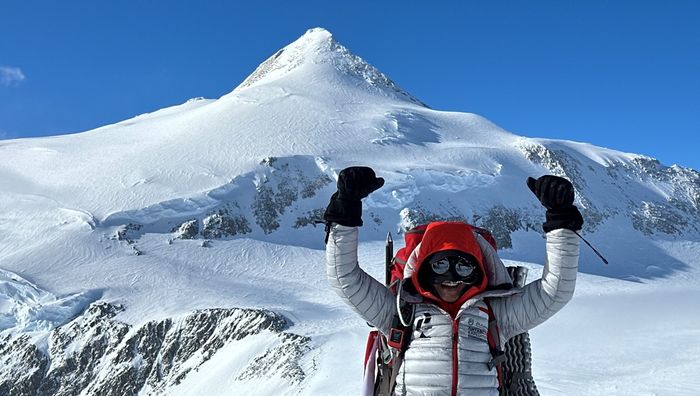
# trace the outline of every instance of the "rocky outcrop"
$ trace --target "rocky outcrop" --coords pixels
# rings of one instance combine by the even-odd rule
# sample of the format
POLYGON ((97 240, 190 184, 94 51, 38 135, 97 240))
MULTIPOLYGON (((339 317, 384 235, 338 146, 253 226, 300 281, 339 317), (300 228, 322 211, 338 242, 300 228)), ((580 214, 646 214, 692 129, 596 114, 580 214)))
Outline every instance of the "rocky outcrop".
POLYGON ((621 162, 612 164, 608 169, 609 174, 618 181, 630 178, 646 183, 652 183, 663 186, 668 197, 667 201, 669 205, 683 212, 700 217, 700 172, 675 165, 669 167, 662 164, 657 160, 649 157, 638 157, 627 163, 621 162))
MULTIPOLYGON (((679 236, 690 231, 700 232, 700 173, 693 170, 676 166, 665 167, 656 160, 640 156, 628 161, 611 162, 605 166, 556 145, 552 148, 537 143, 519 146, 526 159, 539 166, 546 168, 547 172, 570 179, 576 191, 576 203, 585 218, 584 233, 595 232, 601 224, 616 216, 628 217, 633 228, 646 235, 661 234, 669 236, 679 236), (639 185, 651 186, 654 191, 661 190, 661 194, 647 195, 658 199, 644 199, 648 186, 640 190, 639 185)), ((491 231, 499 247, 507 249, 513 247, 512 234, 519 230, 542 232, 541 226, 545 218, 545 212, 538 206, 517 206, 497 204, 490 207, 458 208, 450 205, 449 200, 443 203, 423 202, 416 200, 400 211, 402 231, 433 221, 465 221, 491 231)))
POLYGON ((486 229, 490 231, 496 241, 499 248, 506 249, 513 247, 511 236, 512 233, 519 230, 529 231, 534 230, 541 232, 542 219, 531 214, 525 209, 508 208, 502 205, 498 205, 491 208, 483 215, 475 214, 472 219, 472 224, 486 229))
POLYGON ((199 224, 197 219, 194 219, 186 221, 179 226, 174 228, 171 232, 175 233, 175 238, 180 239, 195 239, 199 233, 199 224))
POLYGON ((233 213, 227 208, 223 208, 201 220, 203 224, 202 237, 210 239, 218 239, 251 233, 250 223, 244 215, 240 213, 233 213))
POLYGON ((700 232, 700 173, 692 169, 684 168, 674 165, 669 167, 662 164, 656 159, 642 156, 638 156, 627 162, 617 162, 611 163, 607 170, 608 175, 616 181, 618 187, 627 198, 627 207, 634 228, 646 235, 661 234, 676 236, 688 231, 700 232), (626 186, 631 180, 653 187, 661 192, 660 197, 654 200, 641 199, 626 193, 626 186))
POLYGON ((296 218, 293 228, 297 229, 311 225, 315 226, 317 222, 323 221, 323 216, 325 212, 325 208, 318 208, 307 212, 303 215, 296 218))
MULTIPOLYGON (((322 219, 324 209, 333 190, 332 169, 323 157, 292 156, 288 157, 267 157, 262 159, 254 171, 235 177, 231 182, 207 193, 205 198, 181 198, 127 213, 115 214, 107 224, 119 224, 113 239, 119 240, 137 255, 142 253, 137 247, 139 238, 146 233, 172 233, 169 244, 178 239, 201 239, 204 247, 214 240, 241 237, 262 238, 284 229, 300 229, 314 225, 322 219), (141 224, 133 219, 148 219, 141 224), (323 197, 316 197, 321 190, 323 197)), ((571 180, 576 190, 576 203, 584 217, 584 234, 596 233, 602 224, 614 218, 622 218, 643 235, 657 234, 676 237, 688 231, 700 233, 700 172, 676 166, 668 167, 651 158, 640 156, 625 156, 614 153, 607 157, 593 159, 561 142, 538 143, 528 139, 518 146, 524 158, 536 166, 532 171, 559 175, 571 180)), ((451 200, 451 195, 468 187, 470 182, 483 188, 491 183, 495 186, 501 183, 495 174, 481 175, 478 171, 469 179, 459 170, 445 172, 427 172, 416 180, 411 173, 404 179, 392 180, 395 186, 386 186, 383 191, 395 188, 392 197, 377 195, 378 200, 365 206, 365 225, 376 231, 381 227, 396 225, 396 209, 400 210, 400 226, 403 230, 432 221, 465 221, 491 230, 501 248, 513 247, 512 234, 520 230, 540 232, 545 213, 532 202, 514 202, 506 197, 502 200, 490 198, 473 207, 451 200), (433 192, 445 193, 443 200, 428 200, 433 192)), ((400 131, 404 113, 390 115, 390 128, 400 128, 386 136, 391 139, 399 138, 407 133, 400 131)), ((409 127, 410 131, 432 129, 429 124, 425 128, 409 127)))
POLYGON ((562 149, 551 149, 543 145, 533 144, 520 146, 520 149, 528 160, 547 169, 551 175, 552 174, 566 178, 571 181, 576 191, 577 204, 587 222, 584 223, 584 231, 590 232, 595 231, 601 223, 617 213, 609 208, 603 209, 598 208, 588 196, 588 188, 587 179, 584 174, 585 170, 595 172, 595 168, 585 166, 581 161, 562 149))
POLYGON ((262 377, 278 377, 287 381, 291 386, 300 384, 309 374, 297 363, 309 349, 309 338, 284 332, 288 325, 284 317, 268 311, 252 309, 210 309, 198 311, 182 317, 149 322, 136 329, 114 319, 123 307, 100 301, 93 304, 81 315, 70 322, 53 330, 48 337, 47 351, 40 350, 28 335, 8 336, 0 340, 0 394, 13 396, 36 395, 109 395, 166 394, 167 389, 180 383, 190 374, 197 371, 223 347, 231 342, 245 342, 253 336, 264 332, 277 341, 268 349, 263 349, 240 372, 231 374, 241 382, 262 377))
POLYGON ((453 208, 445 208, 445 212, 432 212, 427 210, 421 204, 401 210, 402 226, 402 232, 419 225, 435 221, 454 221, 465 222, 491 231, 499 249, 507 249, 513 247, 511 236, 513 232, 520 230, 534 230, 541 232, 542 219, 530 213, 527 208, 508 208, 502 205, 497 205, 483 211, 472 214, 471 218, 453 208))
POLYGON ((0 395, 36 395, 41 386, 47 370, 50 364, 50 359, 32 343, 29 335, 24 335, 13 337, 8 335, 0 339, 0 395))
POLYGON ((333 182, 331 178, 325 174, 319 173, 311 179, 302 168, 290 166, 289 161, 281 161, 274 157, 267 157, 260 164, 270 168, 256 184, 256 195, 251 207, 256 223, 266 235, 280 228, 280 218, 292 204, 301 199, 308 199, 315 196, 316 191, 333 182))
POLYGON ((133 253, 133 254, 138 256, 144 253, 137 247, 136 242, 140 237, 143 233, 143 225, 136 223, 129 223, 122 226, 118 227, 115 233, 111 239, 119 241, 126 245, 133 253))
POLYGON ((699 232, 698 224, 700 219, 700 173, 694 170, 677 166, 665 166, 655 159, 638 155, 630 160, 621 160, 609 161, 604 167, 596 163, 586 164, 569 154, 565 150, 551 149, 543 145, 532 144, 520 147, 527 159, 546 168, 553 174, 566 177, 573 183, 576 188, 578 203, 586 220, 584 231, 594 231, 598 225, 615 215, 622 214, 630 217, 632 226, 645 235, 660 234, 675 236, 687 231, 699 232), (588 179, 602 179, 610 195, 614 194, 620 197, 617 207, 600 208, 593 204, 590 187, 587 182, 588 179), (630 190, 630 186, 649 186, 658 193, 655 199, 645 199, 645 191, 637 189, 630 190))
POLYGON ((275 373, 279 373, 292 384, 299 384, 305 379, 307 374, 299 363, 305 353, 309 348, 305 345, 309 342, 308 338, 293 334, 283 334, 281 337, 281 344, 269 350, 254 359, 248 365, 237 377, 238 380, 247 380, 265 378, 269 378, 275 373), (303 348, 299 347, 302 344, 303 348))
POLYGON ((640 207, 634 209, 631 213, 633 227, 646 235, 651 235, 657 233, 661 233, 669 235, 679 235, 690 226, 695 227, 694 225, 690 225, 687 220, 670 205, 664 203, 648 202, 642 202, 640 207))
POLYGON ((107 238, 119 241, 136 255, 144 254, 139 249, 139 239, 146 234, 169 234, 169 245, 178 240, 202 239, 207 240, 228 239, 250 234, 256 237, 268 235, 282 227, 300 228, 312 225, 320 217, 316 194, 334 182, 322 157, 294 156, 285 158, 267 157, 261 160, 257 169, 246 174, 237 176, 230 182, 208 192, 203 197, 177 198, 138 209, 112 214, 101 223, 101 227, 111 227, 107 238))
POLYGON ((400 223, 402 231, 406 231, 419 225, 435 221, 467 221, 466 217, 460 212, 452 208, 444 208, 444 210, 432 211, 428 210, 419 202, 409 207, 402 209, 400 213, 401 223, 400 223))
POLYGON ((113 239, 126 242, 128 244, 132 244, 141 236, 142 225, 137 223, 130 223, 118 228, 113 238, 113 239))

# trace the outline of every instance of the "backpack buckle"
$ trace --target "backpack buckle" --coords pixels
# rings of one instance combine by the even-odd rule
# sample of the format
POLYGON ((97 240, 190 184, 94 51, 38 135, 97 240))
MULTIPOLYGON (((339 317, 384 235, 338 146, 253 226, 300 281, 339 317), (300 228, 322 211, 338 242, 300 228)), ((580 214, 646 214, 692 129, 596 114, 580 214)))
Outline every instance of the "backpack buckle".
POLYGON ((387 342, 390 347, 400 350, 402 349, 404 342, 404 337, 405 333, 403 329, 397 328, 391 328, 387 342))
POLYGON ((489 371, 493 370, 494 368, 503 363, 507 360, 506 357, 505 353, 502 351, 498 350, 493 353, 492 359, 488 362, 487 366, 488 364, 489 371))

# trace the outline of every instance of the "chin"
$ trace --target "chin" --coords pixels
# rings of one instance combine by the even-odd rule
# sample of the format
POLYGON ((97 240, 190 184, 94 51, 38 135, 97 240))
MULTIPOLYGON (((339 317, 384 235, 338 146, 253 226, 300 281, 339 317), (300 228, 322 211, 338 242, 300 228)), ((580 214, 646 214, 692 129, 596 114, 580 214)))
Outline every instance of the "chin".
POLYGON ((438 296, 440 299, 448 303, 453 303, 457 301, 463 295, 467 288, 467 285, 463 285, 458 288, 453 289, 440 286, 436 286, 438 296))

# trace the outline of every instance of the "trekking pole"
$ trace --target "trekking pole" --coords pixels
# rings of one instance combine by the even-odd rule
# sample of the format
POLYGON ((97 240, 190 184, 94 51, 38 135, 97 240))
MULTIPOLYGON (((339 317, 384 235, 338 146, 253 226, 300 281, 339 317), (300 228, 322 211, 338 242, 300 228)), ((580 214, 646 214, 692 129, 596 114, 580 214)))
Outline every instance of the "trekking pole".
POLYGON ((393 257, 393 241, 390 231, 387 235, 385 250, 385 283, 388 288, 390 286, 391 278, 391 272, 393 257))
POLYGON ((605 265, 608 265, 609 264, 608 260, 603 257, 602 254, 585 239, 577 232, 575 230, 574 233, 590 247, 599 258, 603 261, 605 265))

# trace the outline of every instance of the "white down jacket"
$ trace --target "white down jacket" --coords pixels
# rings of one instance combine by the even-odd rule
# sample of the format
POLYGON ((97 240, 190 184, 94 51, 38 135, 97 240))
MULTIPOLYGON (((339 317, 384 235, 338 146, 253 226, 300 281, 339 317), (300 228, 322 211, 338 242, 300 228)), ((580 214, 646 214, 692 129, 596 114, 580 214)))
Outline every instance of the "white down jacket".
MULTIPOLYGON (((496 369, 489 370, 488 366, 491 356, 487 340, 488 316, 484 299, 488 297, 498 324, 502 344, 511 337, 529 330, 551 317, 569 301, 574 293, 579 253, 578 240, 574 232, 566 229, 559 229, 547 233, 545 265, 542 278, 530 283, 521 289, 501 290, 486 290, 463 301, 456 312, 451 314, 430 300, 411 294, 415 310, 410 342, 397 378, 395 395, 499 395, 496 369)), ((335 225, 331 228, 326 249, 327 275, 329 282, 345 302, 365 320, 387 335, 396 312, 396 298, 387 287, 369 275, 359 267, 357 258, 358 228, 335 225)), ((482 254, 481 259, 491 287, 501 283, 505 267, 492 247, 479 236, 475 236, 482 254)), ((411 276, 410 258, 405 275, 411 276)))

